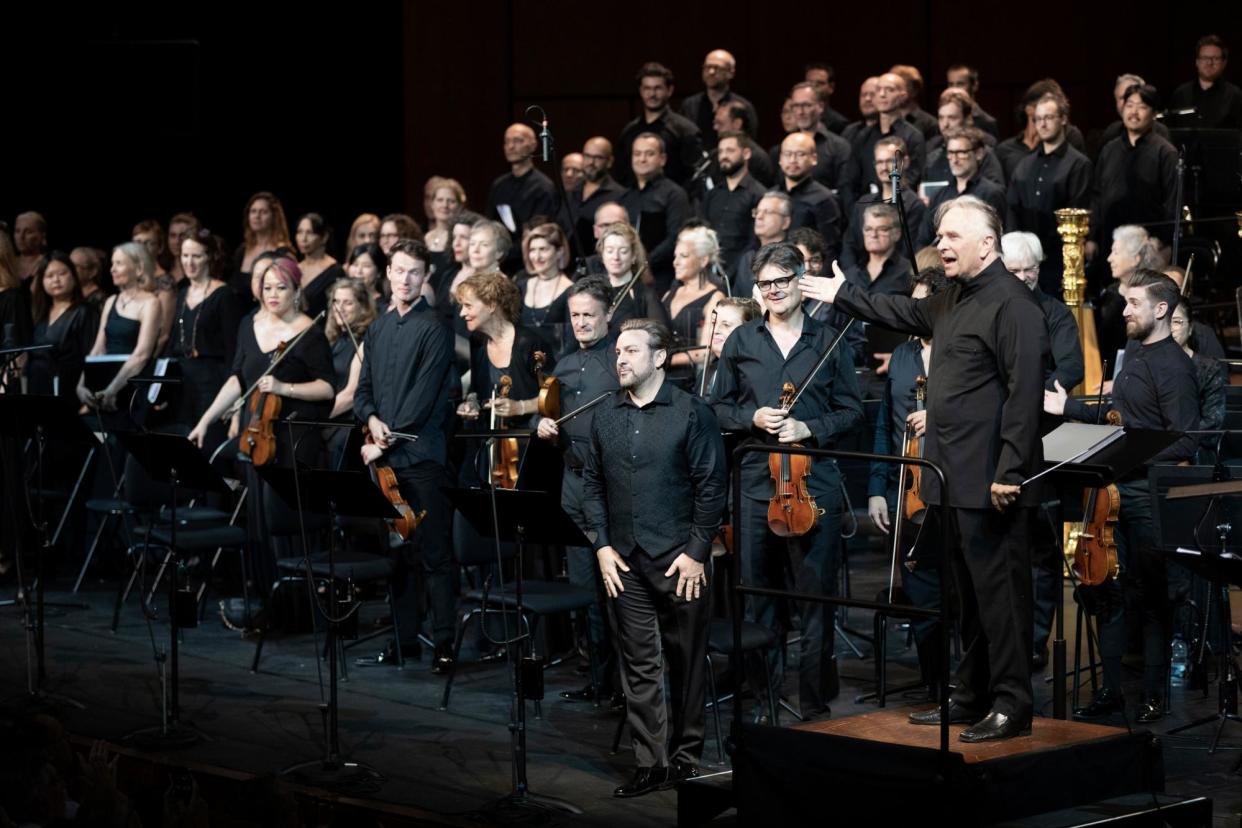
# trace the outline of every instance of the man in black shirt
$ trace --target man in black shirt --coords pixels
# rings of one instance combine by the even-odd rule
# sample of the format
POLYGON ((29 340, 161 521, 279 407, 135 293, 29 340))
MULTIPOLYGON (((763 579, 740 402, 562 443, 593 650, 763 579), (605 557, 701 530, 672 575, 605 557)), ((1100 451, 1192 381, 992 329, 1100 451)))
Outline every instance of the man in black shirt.
MULTIPOLYGON (((448 482, 444 473, 447 454, 446 423, 452 412, 450 398, 455 384, 453 334, 431 314, 415 310, 430 263, 429 251, 420 241, 400 240, 390 249, 387 273, 394 304, 393 310, 379 317, 367 331, 363 344, 363 358, 354 403, 354 414, 368 427, 373 443, 363 447, 363 460, 369 465, 382 457, 395 473, 402 496, 415 511, 426 510, 426 515, 400 560, 397 596, 393 611, 402 640, 393 644, 405 650, 415 650, 423 618, 420 592, 428 593, 435 649, 432 673, 442 673, 451 665, 455 610, 455 579, 448 535, 450 508, 439 487, 448 482)), ((396 663, 395 651, 384 654, 380 661, 396 663)))
POLYGON ((1014 171, 1008 187, 1006 227, 1011 231, 1029 232, 1036 235, 1046 256, 1040 266, 1039 284, 1041 292, 1058 298, 1062 297, 1063 261, 1055 211, 1062 208, 1087 208, 1090 202, 1092 167, 1087 157, 1067 143, 1065 130, 1069 117, 1069 104, 1063 97, 1051 94, 1042 97, 1034 111, 1035 127, 1041 143, 1037 150, 1023 158, 1014 171))
MULTIPOLYGON (((790 99, 798 132, 811 138, 814 144, 815 158, 812 174, 815 180, 834 192, 841 186, 845 169, 849 165, 851 151, 849 143, 825 127, 821 121, 822 102, 812 83, 804 82, 795 85, 791 90, 790 99)), ((770 155, 776 159, 780 156, 784 143, 771 148, 770 155)))
POLYGON ((965 64, 956 64, 948 68, 946 75, 947 87, 963 89, 974 102, 973 116, 975 125, 995 138, 999 140, 999 131, 996 119, 985 111, 978 103, 979 76, 977 70, 965 64))
POLYGON ((572 152, 565 155, 561 161, 561 171, 562 185, 567 193, 571 192, 580 186, 584 177, 584 159, 582 154, 572 152))
POLYGON ((611 175, 614 160, 611 142, 601 136, 594 136, 586 141, 583 147, 583 180, 580 187, 567 194, 570 214, 574 223, 577 253, 587 257, 593 252, 595 235, 592 231, 595 213, 602 204, 619 201, 625 190, 611 175))
POLYGON ((721 264, 730 280, 735 276, 738 261, 749 245, 753 236, 753 211, 764 194, 764 187, 749 174, 750 149, 743 144, 744 135, 736 132, 721 133, 717 147, 717 157, 723 184, 714 187, 705 194, 702 204, 702 216, 716 232, 720 246, 721 264))
MULTIPOLYGON (((938 247, 951 287, 926 299, 866 294, 849 284, 836 264, 833 279, 803 279, 808 297, 834 302, 837 309, 872 322, 934 340, 923 456, 941 466, 947 478, 947 494, 932 475, 922 476, 921 500, 943 507, 957 540, 945 553, 958 586, 963 652, 948 710, 951 722, 972 724, 958 737, 968 742, 1014 737, 1029 729, 1033 708, 1030 668, 1031 587, 1028 531, 1037 493, 1020 485, 1040 469, 1042 454, 1038 426, 1044 359, 1048 349, 1044 318, 1032 294, 1006 270, 999 257, 1000 219, 985 203, 968 195, 953 201, 940 218, 938 247)), ((939 708, 910 716, 915 724, 940 724, 939 708)))
POLYGON ((876 124, 878 117, 875 102, 875 95, 879 77, 869 77, 862 82, 859 91, 859 105, 860 119, 850 123, 842 130, 841 134, 851 145, 852 149, 856 147, 856 138, 859 132, 876 124))
MULTIPOLYGON (((899 216, 896 207, 890 204, 874 203, 863 209, 861 230, 866 255, 853 266, 845 270, 847 280, 865 292, 910 295, 912 287, 912 265, 901 253, 902 236, 899 216)), ((880 367, 881 354, 891 354, 891 348, 906 337, 881 329, 875 329, 866 322, 857 322, 851 328, 846 339, 854 353, 855 364, 860 367, 868 367, 872 372, 872 379, 881 387, 884 377, 874 372, 880 367)), ((839 329, 848 322, 848 316, 835 311, 830 314, 830 323, 839 329)), ((867 392, 877 389, 865 388, 867 392)))
POLYGON ((1170 110, 1193 108, 1196 112, 1188 118, 1189 124, 1204 128, 1242 129, 1242 89, 1223 79, 1228 59, 1228 51, 1222 39, 1215 35, 1209 35, 1200 39, 1196 46, 1196 65, 1197 79, 1179 86, 1170 97, 1170 110))
POLYGON ((697 125, 705 150, 715 146, 717 139, 713 126, 713 119, 717 108, 726 103, 736 103, 745 108, 751 131, 758 125, 758 118, 753 105, 745 98, 731 90, 730 83, 735 74, 736 64, 733 56, 727 50, 717 49, 708 53, 702 66, 702 78, 705 89, 684 99, 680 107, 680 114, 697 125))
POLYGON ((677 234, 690 215, 689 199, 684 189, 664 175, 664 169, 668 158, 663 140, 658 134, 647 132, 637 136, 632 140, 631 163, 635 184, 620 197, 619 202, 626 208, 631 225, 637 230, 646 250, 652 276, 661 296, 671 283, 673 274, 672 263, 677 234))
POLYGON ((895 136, 888 136, 877 141, 873 152, 874 156, 873 170, 878 182, 858 197, 854 203, 841 251, 840 261, 843 269, 852 266, 867 257, 862 230, 863 212, 869 205, 892 202, 892 181, 890 173, 895 158, 898 164, 898 170, 901 175, 900 192, 908 226, 912 233, 920 234, 926 218, 927 209, 915 188, 906 186, 907 153, 904 140, 895 136))
MULTIPOLYGON (((551 375, 559 380, 562 414, 568 415, 599 397, 618 388, 614 348, 616 338, 609 334, 610 308, 613 293, 605 278, 587 276, 568 289, 567 311, 578 349, 559 358, 551 375)), ((583 470, 588 452, 593 411, 588 410, 558 426, 555 420, 544 416, 536 425, 538 437, 558 444, 562 450, 565 468, 561 493, 562 507, 585 532, 588 528, 584 512, 583 470)), ((560 692, 561 697, 573 701, 589 701, 614 694, 618 689, 613 684, 616 668, 615 648, 602 601, 588 608, 587 617, 588 640, 594 651, 593 675, 589 684, 582 690, 560 692)), ((602 588, 593 551, 585 547, 566 547, 569 582, 598 593, 602 588)))
MULTIPOLYGON (((813 378, 810 371, 838 334, 836 330, 805 315, 797 282, 805 267, 802 255, 793 244, 783 243, 764 246, 754 258, 754 281, 762 296, 766 315, 734 330, 721 351, 711 403, 723 428, 763 440, 828 448, 863 421, 863 411, 849 346, 843 343, 813 378), (784 383, 808 383, 791 411, 780 407, 784 383)), ((741 535, 736 541, 745 584, 782 589, 787 571, 793 572, 793 591, 808 594, 835 595, 836 574, 840 558, 841 478, 835 462, 817 458, 806 482, 809 492, 822 512, 814 529, 798 537, 767 522, 768 503, 774 492, 766 455, 750 454, 742 461, 742 476, 741 535)), ((803 718, 824 714, 835 691, 834 612, 823 604, 800 601, 797 609, 802 620, 799 669, 799 701, 803 718)), ((752 599, 750 613, 757 622, 774 629, 783 642, 788 623, 779 619, 777 602, 764 597, 752 599)), ((784 667, 777 653, 772 653, 773 688, 782 688, 784 667)))
POLYGON ((1004 214, 1006 204, 1004 191, 1001 186, 981 174, 980 167, 985 150, 982 139, 982 132, 976 128, 971 127, 952 131, 945 134, 945 153, 952 178, 947 186, 937 191, 930 201, 927 212, 928 219, 921 230, 915 247, 921 247, 931 242, 935 236, 934 216, 943 205, 964 195, 971 195, 985 202, 1000 215, 1004 214))
MULTIPOLYGON (((671 110, 669 105, 674 89, 674 77, 672 71, 661 64, 652 62, 643 65, 638 74, 639 92, 644 112, 625 126, 616 145, 617 156, 622 159, 630 159, 633 142, 640 134, 655 133, 662 139, 667 158, 665 174, 680 186, 686 186, 696 168, 704 158, 700 129, 692 120, 671 110)), ((636 181, 631 169, 624 165, 616 173, 617 179, 626 186, 634 186, 636 181)))
MULTIPOLYGON (((1087 250, 1088 258, 1112 239, 1113 230, 1120 225, 1171 221, 1175 213, 1177 150, 1152 130, 1158 105, 1156 89, 1149 85, 1136 85, 1126 91, 1123 115, 1126 133, 1104 145, 1096 165, 1092 202, 1091 229, 1095 245, 1087 250)), ((1153 227, 1151 233, 1167 241, 1171 236, 1171 224, 1153 227)))
MULTIPOLYGON (((1118 76, 1114 84, 1113 95, 1118 119, 1109 124, 1099 135, 1092 153, 1094 158, 1098 158, 1099 151, 1110 141, 1125 134, 1125 126, 1123 121, 1126 93, 1133 86, 1147 83, 1141 76, 1131 73, 1125 73, 1118 76)), ((1168 127, 1160 121, 1155 121, 1152 128, 1154 132, 1162 138, 1169 139, 1170 135, 1168 127)))
POLYGON ((925 140, 921 132, 904 119, 900 108, 906 84, 900 76, 890 72, 879 77, 876 82, 875 101, 877 120, 875 124, 861 128, 851 134, 852 156, 845 182, 842 186, 844 203, 848 206, 871 185, 880 185, 874 169, 874 147, 880 138, 894 135, 906 141, 909 160, 904 186, 915 188, 919 182, 925 165, 925 140))
POLYGON ((753 285, 753 262, 756 252, 766 246, 784 241, 791 226, 795 207, 792 197, 780 190, 765 193, 752 212, 754 240, 758 243, 743 254, 739 261, 734 277, 732 294, 741 297, 752 297, 753 285))
POLYGON ((924 86, 921 72, 912 65, 897 64, 890 68, 889 72, 899 76, 903 82, 900 107, 903 118, 922 133, 925 140, 929 140, 938 133, 937 118, 921 108, 919 103, 924 86))
MULTIPOLYGON (((1093 719, 1124 710, 1121 679, 1121 661, 1126 651, 1126 609, 1139 613, 1143 635, 1144 669, 1143 700, 1136 717, 1146 724, 1162 719, 1164 679, 1171 636, 1171 618, 1165 560, 1154 546, 1150 491, 1146 467, 1116 483, 1121 497, 1119 528, 1115 535, 1121 575, 1089 590, 1088 598, 1100 618, 1100 646, 1103 663, 1103 686, 1087 706, 1074 711, 1075 717, 1093 719)), ((1197 374, 1193 362, 1171 336, 1170 321, 1180 297, 1175 283, 1165 275, 1141 268, 1127 278, 1123 287, 1127 336, 1141 344, 1136 353, 1129 355, 1113 383, 1111 409, 1117 411, 1126 427, 1181 433, 1199 427, 1197 374)), ((1080 400, 1068 399, 1063 386, 1044 394, 1044 411, 1078 420, 1095 422, 1098 414, 1080 400)), ((1176 463, 1194 458, 1196 436, 1184 433, 1180 439, 1151 459, 1152 463, 1176 463)))
POLYGON ((504 135, 504 152, 506 161, 510 164, 510 171, 496 178, 490 188, 486 209, 487 218, 501 221, 511 234, 518 234, 531 218, 538 215, 555 216, 556 206, 555 185, 543 172, 534 168, 533 159, 538 145, 534 130, 526 124, 514 123, 507 128, 504 135))
POLYGON ((622 665, 621 675, 638 767, 633 780, 615 790, 618 797, 638 796, 695 776, 703 745, 706 646, 710 616, 708 602, 712 540, 719 531, 726 498, 725 452, 716 418, 707 404, 664 380, 673 338, 666 328, 650 319, 626 321, 616 343, 617 372, 621 390, 595 408, 584 470, 584 516, 591 531, 603 584, 614 605, 622 665), (670 693, 664 693, 666 669, 670 693))
MULTIPOLYGON (((741 143, 751 151, 748 166, 751 176, 766 188, 773 187, 777 179, 775 163, 768 152, 760 147, 753 137, 754 126, 748 124, 746 109, 739 103, 735 101, 723 104, 717 108, 713 124, 717 140, 726 133, 735 132, 741 135, 741 143)), ((722 175, 717 155, 710 173, 714 183, 719 184, 722 175)))
POLYGON ((781 144, 779 162, 783 175, 782 190, 790 195, 794 202, 793 227, 809 226, 818 230, 824 238, 829 250, 829 258, 836 258, 839 252, 842 216, 840 207, 834 193, 813 177, 813 170, 817 168, 814 142, 810 135, 804 132, 795 132, 787 136, 781 144))
MULTIPOLYGON (((947 181, 953 177, 944 148, 946 137, 950 132, 965 128, 974 128, 973 113, 973 101, 961 89, 949 88, 942 93, 937 111, 939 134, 928 140, 926 146, 926 165, 922 179, 924 182, 947 181)), ((986 178, 1003 187, 1005 180, 1003 168, 993 150, 997 141, 988 133, 978 129, 984 155, 979 164, 980 173, 986 178)))
POLYGON ((806 65, 804 69, 804 80, 813 85, 819 97, 822 107, 821 122, 831 132, 839 135, 849 123, 848 119, 830 106, 830 100, 835 90, 835 72, 832 66, 826 63, 814 62, 806 65))

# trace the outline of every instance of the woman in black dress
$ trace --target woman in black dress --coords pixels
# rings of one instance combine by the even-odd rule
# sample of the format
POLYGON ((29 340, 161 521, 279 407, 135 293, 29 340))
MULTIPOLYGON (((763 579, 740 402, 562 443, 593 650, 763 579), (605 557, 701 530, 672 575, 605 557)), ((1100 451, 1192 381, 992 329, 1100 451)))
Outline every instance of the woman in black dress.
MULTIPOLYGON (((187 430, 195 425, 211 403, 214 394, 226 380, 233 364, 241 315, 240 305, 222 278, 225 264, 222 241, 205 228, 196 228, 181 244, 180 264, 185 277, 180 287, 167 354, 178 360, 183 378, 173 420, 187 430)), ((213 423, 207 441, 208 452, 212 451, 227 438, 224 424, 213 423)))
MULTIPOLYGON (((510 279, 498 270, 475 273, 458 286, 456 293, 461 315, 471 336, 470 393, 457 410, 458 415, 472 422, 493 412, 510 427, 529 428, 537 416, 539 390, 534 353, 545 349, 534 330, 516 323, 520 315, 521 302, 519 290, 510 279), (511 386, 507 399, 499 397, 502 376, 510 378, 511 386)), ((554 366, 551 356, 546 354, 542 372, 550 374, 554 366)), ((480 452, 480 463, 474 464, 478 470, 486 468, 486 453, 480 452)))
POLYGON ((296 228, 296 244, 301 258, 299 264, 303 279, 301 288, 305 309, 313 320, 328 308, 328 294, 332 285, 345 274, 339 263, 326 251, 331 239, 331 232, 321 215, 317 213, 308 213, 299 218, 296 228))
POLYGON ((259 192, 249 198, 243 213, 243 242, 235 251, 230 283, 239 301, 246 307, 250 306, 252 293, 250 289, 251 275, 256 258, 265 252, 293 249, 287 221, 281 201, 271 192, 259 192))
MULTIPOLYGON (((725 298, 712 274, 714 265, 718 264, 719 248, 716 233, 708 227, 695 227, 680 232, 674 251, 674 286, 663 296, 663 305, 671 321, 671 329, 678 347, 690 348, 702 345, 704 323, 719 300, 725 298)), ((703 348, 673 354, 670 361, 669 379, 687 386, 696 374, 695 366, 703 362, 707 349, 703 348)))
POLYGON ((645 249, 636 231, 627 223, 616 223, 604 230, 596 246, 614 294, 612 315, 609 325, 611 332, 618 332, 622 322, 632 318, 652 318, 671 328, 668 315, 651 285, 652 281, 648 269, 645 249), (632 277, 636 273, 640 274, 635 282, 632 277), (633 280, 633 286, 626 290, 633 280))
MULTIPOLYGON (((203 448, 209 427, 226 413, 253 385, 255 394, 274 394, 281 400, 279 419, 318 419, 328 412, 334 392, 331 349, 322 329, 298 309, 300 272, 295 261, 277 257, 262 277, 262 311, 242 321, 232 372, 187 438, 203 448), (283 350, 284 356, 271 372, 264 374, 283 350)), ((297 515, 274 493, 270 492, 251 464, 247 466, 247 529, 249 540, 250 577, 258 590, 255 594, 265 597, 276 580, 276 558, 293 547, 275 541, 275 535, 292 537, 297 531, 297 515)), ((298 465, 316 465, 322 446, 315 429, 282 426, 278 421, 273 428, 276 446, 274 465, 292 467, 295 451, 298 465)), ((239 427, 243 435, 250 418, 248 403, 241 406, 239 427)))
POLYGON ((62 252, 52 251, 34 277, 32 297, 34 322, 33 345, 50 345, 52 349, 30 353, 26 369, 27 393, 74 398, 86 356, 95 344, 100 317, 93 307, 85 302, 72 260, 62 252))
POLYGON ((565 291, 574 284, 564 273, 568 251, 567 241, 561 228, 554 223, 546 223, 531 229, 524 235, 522 243, 523 256, 527 275, 518 279, 517 284, 523 300, 521 314, 522 324, 534 329, 542 336, 549 347, 558 352, 562 349, 561 333, 567 319, 565 291))

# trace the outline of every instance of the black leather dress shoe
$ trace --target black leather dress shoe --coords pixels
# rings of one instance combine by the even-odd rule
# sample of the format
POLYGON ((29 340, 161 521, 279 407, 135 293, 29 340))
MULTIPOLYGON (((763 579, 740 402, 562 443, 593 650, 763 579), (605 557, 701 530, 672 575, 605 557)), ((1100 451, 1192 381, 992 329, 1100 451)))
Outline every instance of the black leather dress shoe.
POLYGON ((593 703, 599 698, 603 698, 609 695, 608 691, 601 690, 597 692, 593 686, 589 684, 579 690, 563 690, 559 692, 559 697, 563 700, 574 702, 586 702, 593 703))
POLYGON ((1161 720, 1164 714, 1162 701, 1158 698, 1154 697, 1148 699, 1141 704, 1137 713, 1136 720, 1141 723, 1152 723, 1161 720))
MULTIPOLYGON (((950 700, 948 707, 949 724, 965 724, 972 725, 984 718, 986 713, 968 708, 950 700)), ((908 718, 909 723, 920 725, 941 725, 940 706, 928 710, 911 713, 908 718)))
POLYGON ((966 729, 959 734, 959 740, 968 743, 975 743, 994 740, 1002 740, 1030 734, 1030 725, 1029 720, 1020 720, 1013 716, 993 711, 976 724, 966 729))
POLYGON ((700 775, 698 766, 687 762, 682 762, 678 761, 673 763, 669 771, 669 783, 672 785, 688 780, 696 778, 700 775))
POLYGON ((1104 688, 1097 692, 1089 704, 1083 707, 1075 709, 1073 713, 1075 718, 1084 719, 1101 719, 1124 710, 1124 700, 1121 694, 1108 688, 1104 688))
POLYGON ((431 669, 432 673, 438 675, 446 674, 454 663, 452 644, 436 644, 431 669))
POLYGON ((615 789, 614 796, 620 798, 627 798, 641 796, 667 787, 669 783, 669 769, 665 767, 639 767, 636 771, 634 777, 630 782, 615 789))
MULTIPOLYGON (((366 656, 355 658, 355 666, 396 666, 398 662, 395 643, 391 641, 379 653, 373 656, 366 656)), ((417 660, 421 658, 422 651, 421 645, 417 643, 402 645, 402 655, 405 660, 417 660)))

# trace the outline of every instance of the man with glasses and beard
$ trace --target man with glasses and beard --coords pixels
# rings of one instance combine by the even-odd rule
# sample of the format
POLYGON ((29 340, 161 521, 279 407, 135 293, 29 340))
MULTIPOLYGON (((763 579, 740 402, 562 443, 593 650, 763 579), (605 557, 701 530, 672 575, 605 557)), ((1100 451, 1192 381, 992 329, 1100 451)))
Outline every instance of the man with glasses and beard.
POLYGON ((744 143, 744 134, 736 132, 725 132, 720 135, 717 150, 719 168, 724 185, 714 187, 705 194, 701 207, 703 218, 716 232, 719 240, 721 264, 731 280, 735 273, 738 261, 751 242, 753 226, 752 212, 764 194, 765 188, 749 174, 751 151, 744 143))

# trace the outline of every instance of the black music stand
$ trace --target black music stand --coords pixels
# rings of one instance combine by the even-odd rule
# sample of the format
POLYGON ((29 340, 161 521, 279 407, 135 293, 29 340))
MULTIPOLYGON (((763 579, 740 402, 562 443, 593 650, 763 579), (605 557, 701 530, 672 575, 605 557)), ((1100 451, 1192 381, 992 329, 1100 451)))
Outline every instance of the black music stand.
MULTIPOLYGON (((141 433, 115 432, 118 441, 151 479, 167 481, 170 487, 169 552, 173 565, 173 574, 169 579, 168 608, 170 639, 167 657, 168 668, 164 669, 165 654, 157 651, 155 657, 161 673, 163 702, 161 724, 157 727, 142 729, 129 734, 124 738, 145 749, 160 749, 190 746, 203 734, 179 721, 179 640, 180 632, 178 558, 176 539, 178 522, 176 513, 179 488, 229 493, 229 488, 221 476, 211 466, 198 447, 183 436, 151 432, 141 433)), ((191 613, 197 613, 196 602, 192 595, 187 599, 195 603, 191 613)))
MULTIPOLYGON (((1053 464, 1023 483, 1023 487, 1037 480, 1043 480, 1056 492, 1062 513, 1060 523, 1081 513, 1082 493, 1088 489, 1102 488, 1128 475, 1183 436, 1180 432, 1168 432, 1146 429, 1126 428, 1123 436, 1092 454, 1072 463, 1053 464), (1075 505, 1067 510, 1066 503, 1075 505)), ((1058 569, 1059 575, 1054 621, 1053 660, 1053 718, 1067 719, 1066 694, 1066 654, 1063 583, 1065 568, 1063 563, 1058 569)), ((1062 547, 1060 559, 1065 560, 1065 551, 1062 547)), ((1075 578, 1074 589, 1076 595, 1079 586, 1075 578)), ((1060 541, 1060 534, 1053 532, 1060 541)))
MULTIPOLYGON (((29 600, 22 600, 24 620, 27 632, 27 693, 29 699, 55 700, 81 708, 81 704, 65 697, 54 697, 41 689, 46 677, 44 636, 45 596, 44 559, 57 538, 83 476, 81 473, 59 522, 57 533, 50 537, 45 516, 44 456, 49 434, 55 435, 56 442, 96 447, 100 441, 84 425, 77 413, 78 405, 75 400, 53 396, 0 394, 0 433, 13 439, 15 444, 27 437, 35 442, 37 479, 36 486, 37 515, 32 515, 39 540, 39 549, 35 559, 34 585, 35 603, 32 609, 29 600)), ((16 513, 19 498, 15 492, 7 495, 10 521, 17 539, 16 565, 20 592, 29 596, 22 570, 21 531, 16 513)), ((16 458, 6 458, 5 462, 16 462, 16 458)), ((12 479, 19 480, 19 474, 15 472, 12 479)), ((71 605, 82 608, 86 605, 71 605)))
MULTIPOLYGON (((591 542, 561 507, 559 498, 546 492, 498 489, 472 489, 444 487, 443 491, 452 504, 481 536, 492 539, 498 544, 503 541, 512 542, 515 565, 514 584, 515 612, 519 620, 523 615, 523 550, 526 543, 572 546, 591 546, 591 542)), ((583 812, 568 801, 533 794, 528 785, 526 767, 526 718, 522 670, 527 655, 527 636, 521 633, 517 638, 517 663, 513 665, 513 704, 510 725, 513 772, 513 790, 495 804, 540 808, 575 814, 583 812)))
MULTIPOLYGON (((1229 584, 1242 585, 1242 543, 1231 535, 1234 526, 1242 526, 1242 480, 1230 480, 1225 477, 1226 467, 1192 467, 1152 470, 1153 528, 1157 543, 1171 561, 1176 561, 1210 583, 1217 590, 1219 635, 1218 668, 1218 709, 1215 713, 1170 730, 1172 735, 1214 722, 1219 723, 1207 753, 1214 755, 1227 722, 1242 722, 1238 712, 1238 666, 1232 654, 1231 643, 1229 584), (1203 524, 1218 498, 1223 501, 1223 508, 1217 519, 1203 524), (1205 535, 1216 539, 1219 545, 1211 549, 1205 535)), ((1202 659, 1207 637, 1206 622, 1198 658, 1202 659)))
MULTIPOLYGON (((366 472, 304 469, 266 465, 255 467, 256 472, 290 508, 297 510, 300 523, 303 512, 308 511, 329 515, 329 526, 334 528, 337 516, 370 517, 394 520, 401 517, 366 472)), ((338 648, 340 618, 336 595, 335 530, 330 532, 328 550, 328 611, 325 615, 328 625, 329 701, 320 707, 324 720, 324 757, 294 764, 282 770, 279 775, 292 777, 305 784, 336 788, 371 785, 385 781, 384 774, 371 766, 342 757, 339 743, 338 648)), ((308 558, 305 558, 308 578, 312 577, 308 558)), ((304 544, 303 555, 310 554, 304 544)))

